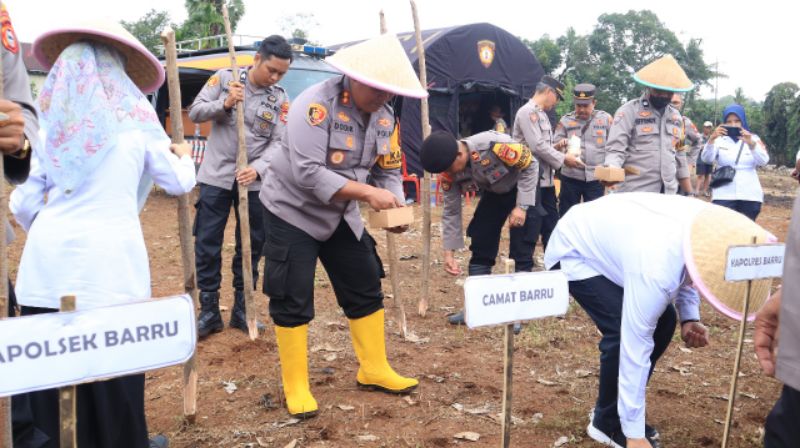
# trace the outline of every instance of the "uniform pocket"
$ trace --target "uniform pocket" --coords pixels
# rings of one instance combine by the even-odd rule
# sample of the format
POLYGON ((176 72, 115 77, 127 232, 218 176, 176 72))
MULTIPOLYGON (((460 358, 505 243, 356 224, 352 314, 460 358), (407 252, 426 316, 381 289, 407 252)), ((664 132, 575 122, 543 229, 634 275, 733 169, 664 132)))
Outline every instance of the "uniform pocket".
POLYGON ((257 110, 253 122, 252 131, 254 135, 268 137, 271 135, 277 119, 277 112, 262 104, 257 110))
POLYGON ((264 246, 265 262, 265 268, 263 292, 269 296, 271 300, 281 299, 286 295, 287 287, 287 281, 290 267, 290 263, 288 259, 289 247, 287 244, 279 244, 268 242, 264 246))
POLYGON ((355 143, 353 134, 342 132, 331 132, 329 140, 329 145, 326 162, 329 167, 336 168, 352 168, 356 166, 358 162, 358 156, 357 151, 354 151, 355 143))
POLYGON ((635 151, 655 151, 659 149, 659 145, 653 144, 658 139, 659 129, 655 124, 646 123, 648 124, 642 124, 636 125, 636 130, 635 151))

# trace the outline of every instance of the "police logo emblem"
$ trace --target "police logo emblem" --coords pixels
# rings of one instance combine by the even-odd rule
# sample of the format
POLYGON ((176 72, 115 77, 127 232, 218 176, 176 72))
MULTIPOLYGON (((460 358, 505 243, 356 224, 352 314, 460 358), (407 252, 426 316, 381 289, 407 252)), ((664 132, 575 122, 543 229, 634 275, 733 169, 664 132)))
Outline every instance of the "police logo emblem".
POLYGON ((262 117, 263 119, 268 121, 272 121, 274 117, 274 115, 272 112, 266 111, 262 113, 262 117))
POLYGON ((344 123, 350 122, 350 117, 345 113, 341 111, 339 112, 338 112, 337 116, 341 121, 346 122, 344 123))
POLYGON ((207 84, 210 87, 214 87, 218 85, 219 83, 219 76, 217 75, 213 75, 208 79, 207 84))
POLYGON ((481 64, 486 68, 489 68, 492 64, 495 57, 495 42, 488 40, 482 40, 477 42, 478 53, 481 64))
POLYGON ((340 164, 344 161, 345 155, 343 151, 336 151, 331 154, 330 158, 330 162, 334 165, 336 165, 340 164))
POLYGON ((316 103, 312 103, 309 107, 306 118, 308 123, 313 126, 316 126, 323 122, 327 117, 327 109, 323 105, 316 103))
POLYGON ((287 101, 282 104, 280 108, 280 113, 279 117, 280 121, 284 123, 285 124, 287 123, 289 107, 289 102, 287 101))

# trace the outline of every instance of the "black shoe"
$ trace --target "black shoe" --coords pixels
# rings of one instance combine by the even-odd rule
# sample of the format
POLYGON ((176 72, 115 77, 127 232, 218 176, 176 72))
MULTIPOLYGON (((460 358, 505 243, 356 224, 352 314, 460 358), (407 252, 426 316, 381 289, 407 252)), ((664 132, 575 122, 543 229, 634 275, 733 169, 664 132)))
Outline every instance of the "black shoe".
MULTIPOLYGON (((625 448, 627 444, 627 438, 621 430, 608 432, 597 428, 592 421, 587 428, 587 434, 594 440, 607 446, 615 448, 625 448)), ((661 448, 661 444, 658 440, 659 435, 658 431, 646 424, 645 433, 645 437, 653 448, 661 448), (655 438, 651 438, 651 431, 655 438)))
POLYGON ((161 434, 149 439, 149 448, 169 448, 169 441, 167 437, 161 434))
POLYGON ((221 332, 224 326, 219 308, 219 292, 200 292, 199 299, 201 306, 201 310, 197 320, 198 339, 202 339, 213 333, 221 332))
POLYGON ((463 310, 448 316, 448 320, 449 324, 454 325, 465 325, 464 311, 463 310))
MULTIPOLYGON (((236 290, 234 293, 234 306, 231 315, 229 326, 233 328, 236 328, 246 333, 249 333, 249 329, 247 324, 246 311, 244 292, 240 290, 236 290)), ((258 321, 256 321, 258 333, 263 333, 266 331, 266 327, 258 321)))

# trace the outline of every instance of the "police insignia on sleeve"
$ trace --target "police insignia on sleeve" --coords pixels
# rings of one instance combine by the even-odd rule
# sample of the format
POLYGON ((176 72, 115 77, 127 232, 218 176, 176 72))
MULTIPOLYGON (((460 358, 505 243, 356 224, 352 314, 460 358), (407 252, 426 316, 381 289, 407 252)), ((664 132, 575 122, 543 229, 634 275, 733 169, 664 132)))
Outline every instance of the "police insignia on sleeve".
POLYGON ((1 4, 0 7, 0 39, 5 49, 14 54, 18 53, 19 48, 19 44, 5 4, 1 4))
POLYGON ((529 149, 524 145, 520 143, 494 143, 492 146, 492 151, 505 165, 515 167, 521 170, 527 168, 532 162, 532 155, 529 149))
POLYGON ((208 79, 207 84, 210 87, 214 87, 218 85, 220 80, 218 75, 213 75, 208 79))
POLYGON ((313 126, 317 126, 325 120, 327 116, 327 109, 323 105, 316 103, 312 103, 309 107, 307 114, 307 120, 309 124, 313 126))

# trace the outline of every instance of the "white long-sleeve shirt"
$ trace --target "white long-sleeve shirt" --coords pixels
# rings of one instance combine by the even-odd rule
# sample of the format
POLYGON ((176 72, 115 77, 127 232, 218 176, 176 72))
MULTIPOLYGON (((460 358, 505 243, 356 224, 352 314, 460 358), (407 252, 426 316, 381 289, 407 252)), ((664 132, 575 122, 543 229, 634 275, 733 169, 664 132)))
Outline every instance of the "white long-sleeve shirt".
POLYGON ((574 206, 558 223, 550 238, 545 255, 545 265, 549 269, 558 262, 570 282, 602 275, 624 289, 620 344, 618 411, 624 434, 630 438, 644 438, 646 387, 650 365, 650 356, 654 347, 653 334, 659 318, 673 300, 682 321, 699 319, 699 296, 688 280, 685 269, 683 244, 695 216, 709 205, 703 201, 676 195, 665 195, 654 193, 631 192, 609 195, 596 200, 574 206))
POLYGON ((727 166, 734 166, 736 173, 732 182, 712 189, 712 200, 738 200, 763 202, 763 191, 755 168, 766 165, 769 161, 769 156, 758 135, 753 135, 754 149, 750 149, 748 145, 742 141, 735 142, 728 136, 719 137, 712 143, 706 143, 701 157, 704 162, 710 164, 716 162, 718 167, 727 166), (744 145, 738 163, 735 162, 739 152, 740 144, 744 145))
POLYGON ((78 309, 86 309, 150 298, 150 276, 148 258, 138 214, 137 195, 139 180, 144 172, 151 174, 155 183, 174 195, 189 192, 195 184, 194 164, 189 156, 178 158, 169 151, 169 138, 151 139, 139 131, 128 131, 119 136, 117 146, 108 153, 101 163, 75 191, 67 196, 48 179, 38 153, 34 152, 29 179, 10 195, 10 209, 18 222, 28 233, 19 267, 15 291, 20 305, 58 309, 60 296, 75 295, 78 309))

